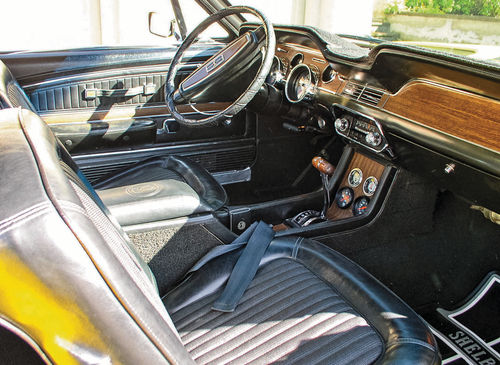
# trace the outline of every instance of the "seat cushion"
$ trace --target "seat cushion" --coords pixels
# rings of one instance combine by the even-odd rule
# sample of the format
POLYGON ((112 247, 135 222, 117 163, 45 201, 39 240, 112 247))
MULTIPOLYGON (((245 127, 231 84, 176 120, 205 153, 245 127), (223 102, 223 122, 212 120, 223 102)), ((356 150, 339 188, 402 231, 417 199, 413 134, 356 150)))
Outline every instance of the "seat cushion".
POLYGON ((219 293, 213 294, 170 314, 186 348, 197 363, 243 363, 300 362, 310 364, 317 362, 341 364, 369 364, 376 360, 383 351, 383 343, 380 337, 370 326, 337 292, 302 265, 293 260, 284 258, 273 261, 262 267, 245 293, 235 312, 225 313, 210 310, 219 293))
POLYGON ((203 213, 212 212, 222 207, 227 200, 227 196, 222 186, 200 165, 186 158, 178 156, 169 156, 167 157, 158 157, 142 161, 113 175, 97 181, 94 185, 100 197, 121 225, 126 226, 163 220, 203 213))
POLYGON ((233 313, 224 313, 211 310, 211 306, 221 293, 241 250, 228 253, 211 260, 185 279, 183 283, 164 297, 163 302, 168 310, 186 348, 197 363, 300 363, 367 364, 372 362, 407 364, 433 364, 439 362, 439 356, 433 336, 427 326, 407 305, 364 270, 336 252, 314 241, 291 237, 273 239, 260 264, 257 274, 233 313))

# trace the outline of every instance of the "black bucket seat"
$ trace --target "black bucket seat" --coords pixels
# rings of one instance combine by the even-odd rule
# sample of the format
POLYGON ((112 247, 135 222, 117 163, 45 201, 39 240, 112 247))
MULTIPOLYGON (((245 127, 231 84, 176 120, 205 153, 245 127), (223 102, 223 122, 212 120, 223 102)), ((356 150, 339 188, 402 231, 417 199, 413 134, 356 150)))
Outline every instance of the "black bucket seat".
POLYGON ((0 323, 20 335, 33 346, 41 356, 52 362, 156 364, 167 363, 328 363, 434 364, 440 361, 435 341, 428 327, 407 305, 363 269, 334 251, 312 240, 294 237, 274 239, 266 251, 256 275, 234 312, 226 313, 211 310, 211 305, 220 293, 241 251, 237 250, 210 260, 164 297, 159 298, 152 273, 129 244, 127 237, 73 163, 69 155, 37 115, 21 109, 0 110, 0 165, 2 180, 0 187, 0 267, 2 272, 0 310, 0 323))

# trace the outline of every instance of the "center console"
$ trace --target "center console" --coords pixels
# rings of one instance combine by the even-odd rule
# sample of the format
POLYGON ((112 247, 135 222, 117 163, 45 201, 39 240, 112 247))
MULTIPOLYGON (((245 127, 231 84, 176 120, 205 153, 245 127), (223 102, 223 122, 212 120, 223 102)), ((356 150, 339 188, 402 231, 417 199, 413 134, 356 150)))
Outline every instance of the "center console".
POLYGON ((345 230, 364 224, 373 218, 382 206, 396 169, 390 162, 395 157, 388 140, 379 122, 373 118, 350 109, 342 105, 334 104, 330 109, 335 120, 334 125, 336 132, 347 144, 342 156, 336 167, 320 157, 315 157, 312 162, 313 166, 319 170, 322 180, 323 209, 319 212, 317 204, 297 213, 280 224, 274 226, 275 231, 279 231, 283 234, 307 234, 307 232, 316 232, 311 235, 319 235, 332 230, 345 230), (328 165, 328 172, 324 169, 328 165))

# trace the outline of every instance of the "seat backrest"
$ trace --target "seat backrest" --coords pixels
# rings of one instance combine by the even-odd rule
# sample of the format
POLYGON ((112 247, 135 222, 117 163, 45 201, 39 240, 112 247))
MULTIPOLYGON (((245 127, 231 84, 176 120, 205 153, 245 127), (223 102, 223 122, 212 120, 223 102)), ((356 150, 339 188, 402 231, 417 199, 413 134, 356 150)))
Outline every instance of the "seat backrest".
POLYGON ((0 213, 0 271, 1 275, 0 324, 16 328, 41 355, 56 363, 80 362, 141 363, 192 363, 191 359, 181 342, 171 320, 158 295, 151 272, 128 244, 126 235, 106 214, 89 185, 82 180, 70 157, 45 124, 35 113, 20 109, 5 109, 0 112, 0 164, 1 174, 0 195, 2 202, 0 213))
POLYGON ((7 108, 12 108, 21 107, 35 112, 35 108, 25 93, 4 63, 0 59, 0 109, 7 108))

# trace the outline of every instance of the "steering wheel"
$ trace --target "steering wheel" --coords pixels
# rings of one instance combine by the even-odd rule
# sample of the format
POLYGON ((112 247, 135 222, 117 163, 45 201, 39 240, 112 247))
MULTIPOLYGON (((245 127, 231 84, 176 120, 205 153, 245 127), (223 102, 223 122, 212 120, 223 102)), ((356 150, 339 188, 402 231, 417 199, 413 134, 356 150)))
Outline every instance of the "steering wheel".
POLYGON ((165 102, 170 111, 173 118, 178 122, 185 125, 196 126, 211 124, 230 118, 242 110, 253 98, 263 84, 272 66, 276 42, 274 30, 271 22, 259 11, 252 7, 240 6, 232 6, 224 9, 210 16, 198 25, 183 42, 177 51, 170 65, 165 86, 165 102), (225 109, 211 116, 201 119, 187 119, 176 109, 176 103, 189 101, 188 95, 200 94, 209 88, 214 81, 238 66, 242 54, 251 54, 252 49, 263 53, 260 66, 253 80, 243 93, 230 105, 225 109), (198 35, 214 23, 228 16, 243 13, 250 13, 259 18, 263 26, 253 31, 247 32, 231 42, 194 71, 175 89, 175 78, 183 55, 196 39, 198 35), (265 44, 261 46, 262 42, 259 38, 265 37, 265 44))

